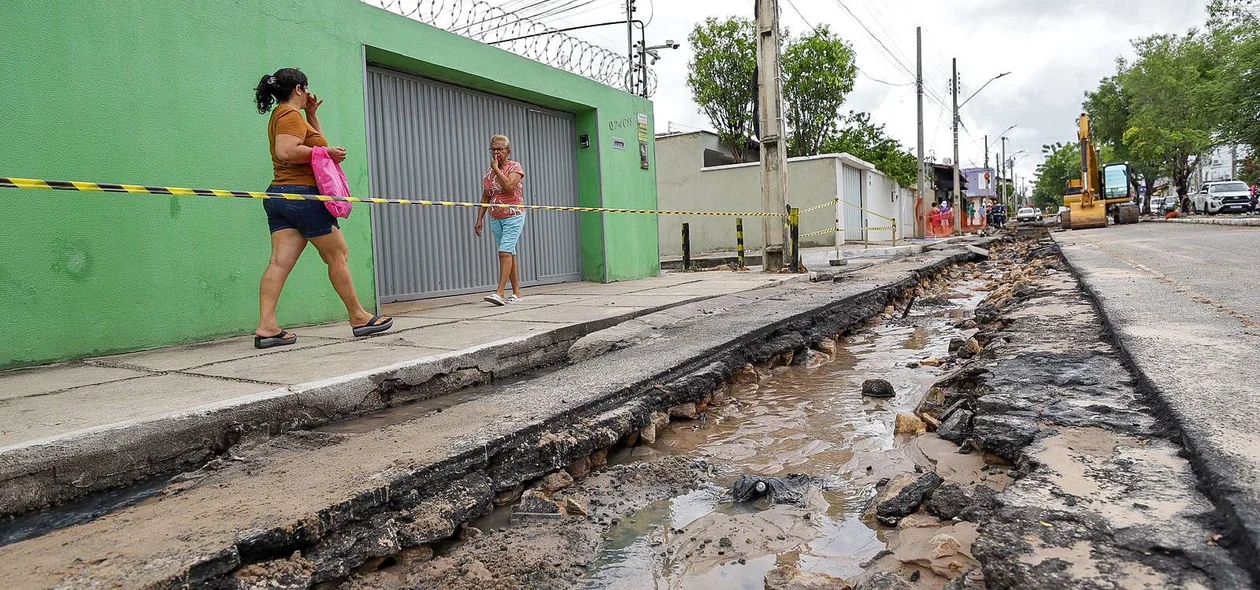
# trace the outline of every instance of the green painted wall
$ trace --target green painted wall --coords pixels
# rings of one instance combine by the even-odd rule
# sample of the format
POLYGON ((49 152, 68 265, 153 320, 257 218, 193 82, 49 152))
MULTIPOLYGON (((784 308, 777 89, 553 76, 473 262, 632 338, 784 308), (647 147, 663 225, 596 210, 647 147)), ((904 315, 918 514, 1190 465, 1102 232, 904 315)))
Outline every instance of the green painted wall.
MULTIPOLYGON (((365 194, 368 184, 363 78, 364 56, 423 74, 577 114, 578 132, 592 134, 592 148, 578 151, 580 199, 584 205, 645 208, 656 207, 654 170, 640 170, 635 128, 613 131, 608 122, 652 113, 650 102, 351 0, 83 0, 73 3, 5 3, 6 39, 0 46, 0 86, 6 90, 1 106, 0 176, 262 190, 271 178, 264 117, 252 109, 252 89, 262 74, 287 66, 301 67, 325 103, 320 116, 329 140, 350 150, 344 167, 355 195, 365 194), (626 151, 611 149, 614 135, 627 139, 626 151)), ((257 320, 257 280, 268 260, 269 240, 261 203, 255 201, 8 190, 0 194, 6 207, 6 230, 0 234, 0 344, 0 368, 249 333, 257 320)), ((584 271, 589 280, 620 280, 657 274, 656 223, 652 216, 584 215, 582 224, 584 271)), ((327 282, 324 266, 311 247, 291 277, 280 303, 280 322, 291 326, 343 319, 345 310, 327 282)), ((369 207, 360 205, 344 227, 358 290, 367 307, 374 306, 369 207)))

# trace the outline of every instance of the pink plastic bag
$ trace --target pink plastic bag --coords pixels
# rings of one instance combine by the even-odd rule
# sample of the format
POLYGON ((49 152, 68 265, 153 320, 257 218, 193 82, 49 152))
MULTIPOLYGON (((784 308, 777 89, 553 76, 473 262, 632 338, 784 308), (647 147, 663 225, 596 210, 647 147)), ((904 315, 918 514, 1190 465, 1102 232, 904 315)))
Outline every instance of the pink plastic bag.
MULTIPOLYGON (((311 163, 320 193, 327 196, 337 196, 346 197, 350 196, 347 179, 339 164, 332 160, 326 147, 314 147, 312 152, 311 163)), ((353 203, 343 201, 324 201, 325 208, 336 218, 349 218, 353 203)))

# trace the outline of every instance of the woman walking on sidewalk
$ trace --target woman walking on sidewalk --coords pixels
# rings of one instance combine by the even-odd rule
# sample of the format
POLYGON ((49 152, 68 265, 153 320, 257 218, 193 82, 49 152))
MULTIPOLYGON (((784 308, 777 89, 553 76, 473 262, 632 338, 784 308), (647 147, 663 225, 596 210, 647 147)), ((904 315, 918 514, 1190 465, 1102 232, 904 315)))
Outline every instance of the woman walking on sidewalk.
MULTIPOLYGON (((518 263, 516 253, 517 245, 525 223, 524 210, 513 207, 489 207, 491 218, 491 230, 496 244, 500 269, 500 274, 496 293, 484 297, 486 301, 498 306, 521 301, 518 263), (512 294, 504 298, 507 282, 511 282, 512 294)), ((490 150, 492 157, 489 169, 482 178, 483 193, 481 203, 513 205, 524 205, 523 186, 524 171, 519 163, 509 159, 511 152, 510 140, 505 135, 495 135, 491 140, 490 150)), ((479 238, 482 234, 483 221, 487 208, 481 207, 478 212, 474 232, 479 238)))
MULTIPOLYGON (((328 268, 329 280, 346 307, 354 336, 364 336, 388 330, 392 325, 392 318, 372 314, 363 309, 355 291, 348 263, 348 248, 336 219, 321 201, 266 199, 263 204, 271 234, 271 257, 260 283, 260 320, 254 335, 254 346, 259 349, 293 344, 298 339, 296 335, 280 328, 276 319, 276 307, 284 284, 308 242, 314 245, 328 268)), ((271 113, 267 131, 275 177, 266 192, 317 195, 319 190, 311 163, 312 154, 316 148, 326 148, 330 159, 339 163, 346 158, 346 150, 341 147, 329 147, 316 114, 323 102, 309 92, 307 76, 295 68, 284 68, 262 78, 256 89, 255 99, 259 114, 271 113)))

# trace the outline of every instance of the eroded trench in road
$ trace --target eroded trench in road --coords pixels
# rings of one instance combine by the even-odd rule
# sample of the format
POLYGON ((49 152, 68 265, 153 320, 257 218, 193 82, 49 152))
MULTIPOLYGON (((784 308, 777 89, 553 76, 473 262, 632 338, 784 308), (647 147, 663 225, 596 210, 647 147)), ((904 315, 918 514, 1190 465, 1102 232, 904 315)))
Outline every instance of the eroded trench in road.
POLYGON ((500 495, 494 512, 463 529, 456 539, 381 560, 341 583, 348 588, 515 588, 762 588, 774 577, 852 580, 871 570, 899 571, 923 587, 937 587, 977 566, 969 551, 976 525, 950 522, 940 527, 901 530, 879 525, 868 503, 895 478, 936 471, 952 482, 984 486, 996 493, 1006 486, 1008 466, 990 466, 979 453, 959 454, 957 445, 934 436, 915 436, 925 429, 915 410, 934 383, 951 369, 949 359, 974 326, 972 311, 988 294, 1001 269, 974 264, 957 266, 921 282, 912 301, 898 301, 868 323, 814 345, 802 356, 782 355, 761 366, 747 366, 708 402, 657 413, 653 424, 609 449, 528 486, 500 495), (742 503, 733 502, 729 488, 741 474, 779 479, 792 473, 809 477, 795 502, 775 503, 769 496, 742 503), (862 395, 865 380, 884 380, 896 394, 889 399, 862 395), (959 544, 955 550, 933 557, 929 539, 950 534, 959 544))
POLYGON ((1034 238, 996 245, 988 260, 951 267, 921 282, 867 322, 757 366, 747 365, 704 400, 653 412, 650 424, 562 470, 499 494, 492 513, 465 525, 447 540, 371 560, 333 586, 352 589, 446 588, 687 588, 810 589, 1237 588, 1256 584, 1236 528, 1202 492, 1173 425, 1137 386, 1095 311, 1053 245, 1034 238))

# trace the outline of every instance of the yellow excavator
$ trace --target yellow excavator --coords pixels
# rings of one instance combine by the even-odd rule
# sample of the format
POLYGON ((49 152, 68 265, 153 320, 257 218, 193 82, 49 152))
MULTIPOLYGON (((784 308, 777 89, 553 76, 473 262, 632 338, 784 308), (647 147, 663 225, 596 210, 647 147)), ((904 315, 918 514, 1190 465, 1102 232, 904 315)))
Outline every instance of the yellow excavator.
POLYGON ((1100 169, 1097 149, 1094 141, 1089 116, 1083 112, 1077 120, 1081 159, 1080 178, 1068 180, 1063 203, 1070 209, 1061 216, 1063 229, 1082 229, 1106 227, 1108 214, 1112 214, 1115 224, 1137 223, 1139 211, 1132 197, 1131 169, 1127 163, 1113 163, 1100 169))

